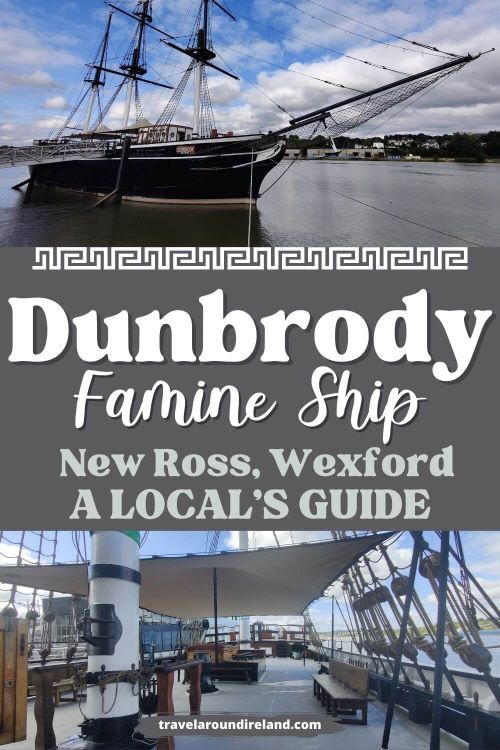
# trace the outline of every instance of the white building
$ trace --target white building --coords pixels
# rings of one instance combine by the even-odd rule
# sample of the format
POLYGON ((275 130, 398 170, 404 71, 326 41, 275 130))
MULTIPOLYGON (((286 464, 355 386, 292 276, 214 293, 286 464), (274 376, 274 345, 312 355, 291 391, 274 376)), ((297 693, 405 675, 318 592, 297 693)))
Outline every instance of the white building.
POLYGON ((343 149, 338 152, 338 157, 342 159, 381 159, 385 158, 385 148, 363 147, 351 149, 343 149))
POLYGON ((302 149, 300 148, 287 148, 285 152, 285 154, 284 158, 287 159, 295 159, 300 157, 301 155, 302 149))
MULTIPOLYGON (((313 148, 307 148, 307 160, 334 159, 382 159, 386 156, 384 148, 378 148, 359 146, 352 148, 345 149, 313 148)), ((294 158, 292 155, 288 158, 294 158)))
POLYGON ((339 153, 337 149, 331 148, 307 148, 307 159, 312 160, 322 159, 336 157, 338 153, 339 153))
POLYGON ((413 145, 413 139, 411 138, 406 138, 402 137, 402 138, 389 139, 389 144, 392 146, 398 147, 405 146, 409 146, 413 145))

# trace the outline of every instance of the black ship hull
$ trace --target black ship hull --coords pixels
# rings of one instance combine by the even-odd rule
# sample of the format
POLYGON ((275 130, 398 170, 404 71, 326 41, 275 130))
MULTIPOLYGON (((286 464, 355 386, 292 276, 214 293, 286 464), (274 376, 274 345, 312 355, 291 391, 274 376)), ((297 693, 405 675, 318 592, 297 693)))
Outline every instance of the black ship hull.
MULTIPOLYGON (((282 160, 286 149, 282 141, 269 146, 258 149, 236 139, 234 143, 218 144, 210 141, 186 142, 182 145, 176 144, 145 146, 133 146, 125 165, 122 186, 123 200, 140 201, 155 203, 231 204, 242 204, 255 203, 259 196, 262 183, 267 174, 282 160)), ((101 196, 109 195, 116 189, 121 160, 121 149, 91 158, 74 158, 70 160, 42 163, 31 167, 33 185, 66 190, 78 191, 101 196)))

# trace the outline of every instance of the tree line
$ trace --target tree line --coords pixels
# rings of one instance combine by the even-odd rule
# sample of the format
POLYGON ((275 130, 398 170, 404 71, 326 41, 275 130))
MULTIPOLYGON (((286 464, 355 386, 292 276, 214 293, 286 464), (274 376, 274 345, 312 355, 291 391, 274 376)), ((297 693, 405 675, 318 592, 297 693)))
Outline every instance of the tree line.
MULTIPOLYGON (((500 131, 490 131, 486 133, 468 133, 456 132, 452 134, 436 135, 421 133, 397 133, 368 139, 343 136, 335 138, 335 144, 338 149, 352 149, 356 145, 361 145, 368 148, 373 148, 374 142, 383 142, 387 152, 395 156, 404 157, 410 155, 437 159, 442 158, 450 158, 463 161, 483 162, 487 159, 500 159, 500 131)), ((324 136, 320 135, 309 141, 292 134, 288 140, 288 147, 293 148, 304 148, 308 147, 325 148, 331 147, 331 140, 324 136)))

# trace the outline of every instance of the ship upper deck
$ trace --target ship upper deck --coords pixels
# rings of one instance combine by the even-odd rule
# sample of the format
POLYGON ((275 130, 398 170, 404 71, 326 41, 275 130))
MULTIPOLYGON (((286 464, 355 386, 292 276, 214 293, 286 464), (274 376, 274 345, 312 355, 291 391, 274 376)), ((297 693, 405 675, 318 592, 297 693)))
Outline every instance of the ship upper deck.
MULTIPOLYGON (((277 714, 284 715, 303 714, 321 715, 324 710, 313 695, 312 676, 318 672, 318 664, 308 658, 305 663, 288 658, 267 658, 267 670, 258 684, 217 682, 218 692, 202 696, 202 714, 232 713, 237 714, 277 714)), ((367 726, 339 724, 336 734, 326 734, 315 737, 286 737, 286 750, 375 750, 381 746, 386 707, 374 699, 369 704, 367 726)), ((202 737, 198 736, 176 737, 176 750, 274 750, 281 739, 274 737, 202 737)), ((390 749, 428 750, 430 738, 430 727, 410 723, 405 711, 396 707, 391 734, 390 749)), ((54 728, 58 742, 75 733, 77 726, 83 719, 77 703, 64 702, 55 709, 54 728)), ((34 700, 30 700, 28 715, 28 736, 27 741, 4 746, 9 750, 33 750, 36 730, 33 709, 34 700)), ((188 697, 185 686, 176 680, 174 690, 174 702, 176 713, 188 713, 188 697)), ((456 750, 466 745, 442 731, 441 750, 456 750)), ((85 714, 85 700, 80 707, 85 714)))

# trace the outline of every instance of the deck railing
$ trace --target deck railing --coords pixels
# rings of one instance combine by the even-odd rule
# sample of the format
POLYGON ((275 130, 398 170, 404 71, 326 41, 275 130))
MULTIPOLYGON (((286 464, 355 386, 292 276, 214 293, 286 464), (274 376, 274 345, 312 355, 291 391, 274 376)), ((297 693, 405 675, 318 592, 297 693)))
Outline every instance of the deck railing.
POLYGON ((94 155, 104 153, 110 144, 103 142, 96 143, 91 141, 80 143, 64 143, 48 144, 20 147, 10 147, 0 149, 0 168, 20 166, 25 166, 55 160, 66 160, 78 158, 85 158, 94 155))

